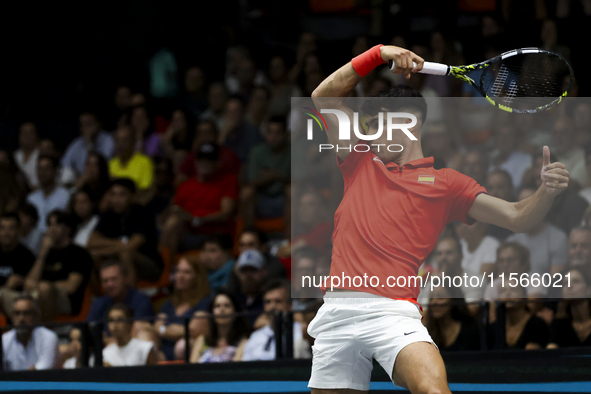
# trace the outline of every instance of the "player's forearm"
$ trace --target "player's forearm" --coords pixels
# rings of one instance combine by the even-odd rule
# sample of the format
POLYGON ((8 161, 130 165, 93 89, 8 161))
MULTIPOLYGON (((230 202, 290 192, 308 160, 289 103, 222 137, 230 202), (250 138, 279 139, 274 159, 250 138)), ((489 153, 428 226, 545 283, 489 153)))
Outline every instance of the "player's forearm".
POLYGON ((351 62, 349 62, 334 72, 328 77, 316 88, 312 94, 312 97, 342 97, 352 90, 362 78, 355 70, 351 64, 351 62))
POLYGON ((530 197, 516 203, 515 204, 516 213, 514 222, 513 231, 520 233, 528 231, 543 220, 550 209, 554 200, 555 196, 549 194, 545 185, 541 185, 535 194, 530 197))

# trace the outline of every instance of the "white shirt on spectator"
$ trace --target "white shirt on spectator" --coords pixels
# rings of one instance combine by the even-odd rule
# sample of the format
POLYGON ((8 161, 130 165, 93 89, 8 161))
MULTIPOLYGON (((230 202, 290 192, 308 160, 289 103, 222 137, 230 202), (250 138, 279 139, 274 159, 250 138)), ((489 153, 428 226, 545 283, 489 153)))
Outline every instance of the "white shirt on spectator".
POLYGON ((569 172, 570 179, 571 179, 579 183, 580 187, 586 184, 587 178, 587 172, 585 164, 585 153, 583 148, 577 146, 572 148, 564 154, 557 157, 557 159, 565 165, 569 172))
POLYGON ((96 227, 99 221, 99 215, 93 215, 87 222, 82 224, 78 229, 75 234, 73 241, 73 243, 83 248, 86 247, 90 236, 96 227))
POLYGON ((34 366, 35 370, 49 369, 53 367, 56 359, 58 339, 57 335, 52 331, 44 327, 38 327, 34 329, 28 342, 26 348, 17 340, 16 331, 17 330, 13 329, 2 335, 3 359, 5 370, 15 371, 20 370, 29 370, 30 367, 34 366))
POLYGON ((490 171, 492 171, 498 168, 506 171, 511 175, 513 187, 515 191, 519 190, 523 176, 526 170, 530 167, 532 163, 532 159, 531 155, 525 153, 517 150, 510 153, 506 160, 497 166, 491 166, 490 171))
MULTIPOLYGON (((468 252, 468 246, 466 241, 462 239, 460 241, 463 256, 461 265, 464 273, 468 275, 468 283, 471 276, 478 276, 482 281, 482 276, 480 272, 483 263, 496 263, 496 253, 497 249, 500 244, 496 238, 486 235, 476 249, 472 252, 468 252)), ((482 299, 485 286, 480 287, 476 286, 472 287, 464 283, 462 289, 466 298, 466 302, 474 302, 482 299)))
POLYGON ((23 173, 26 176, 29 186, 34 189, 38 187, 37 168, 37 163, 39 154, 39 150, 37 149, 30 155, 28 160, 26 162, 24 158, 24 153, 21 148, 14 152, 13 156, 16 163, 18 167, 23 173))
MULTIPOLYGON (((242 361, 269 360, 275 360, 276 356, 276 344, 274 331, 270 325, 268 325, 253 332, 245 345, 242 361)), ((294 322, 293 328, 294 345, 302 338, 302 330, 301 323, 297 322, 294 322)))
POLYGON ((150 351, 151 351, 154 343, 133 338, 124 346, 120 347, 115 343, 114 343, 106 347, 103 351, 103 361, 108 363, 112 366, 137 366, 146 365, 150 351))
POLYGON ((56 186, 52 193, 47 198, 42 190, 38 190, 29 194, 27 197, 27 201, 33 205, 37 210, 39 219, 37 223, 37 228, 44 232, 47 228, 46 220, 49 213, 55 209, 64 210, 67 208, 70 197, 70 195, 66 189, 60 186, 56 186))

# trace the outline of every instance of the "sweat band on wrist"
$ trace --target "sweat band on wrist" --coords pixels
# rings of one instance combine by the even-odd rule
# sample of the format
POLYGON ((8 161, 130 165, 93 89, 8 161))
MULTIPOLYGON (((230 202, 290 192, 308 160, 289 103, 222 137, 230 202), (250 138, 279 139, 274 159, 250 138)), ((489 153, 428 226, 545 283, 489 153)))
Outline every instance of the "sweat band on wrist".
POLYGON ((370 73, 374 69, 378 66, 386 62, 381 58, 380 48, 384 45, 379 44, 352 59, 351 63, 353 67, 358 74, 363 77, 370 73))

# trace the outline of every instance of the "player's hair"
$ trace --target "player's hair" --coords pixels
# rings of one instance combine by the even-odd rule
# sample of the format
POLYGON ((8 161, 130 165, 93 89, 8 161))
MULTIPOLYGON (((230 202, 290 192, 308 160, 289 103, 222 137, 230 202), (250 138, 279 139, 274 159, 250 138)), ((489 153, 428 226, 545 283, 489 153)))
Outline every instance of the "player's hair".
POLYGON ((373 96, 370 100, 366 100, 361 107, 361 112, 370 116, 374 116, 380 112, 386 110, 390 112, 396 112, 405 109, 410 109, 418 111, 421 115, 422 124, 424 124, 427 113, 427 105, 425 100, 421 93, 405 85, 394 85, 390 90, 380 92, 373 96), (387 98, 387 100, 376 100, 376 98, 387 98))
POLYGON ((21 223, 19 215, 15 212, 5 212, 0 215, 0 221, 5 220, 15 220, 17 223, 17 225, 19 228, 21 223))
POLYGON ((514 250, 518 255, 519 260, 522 267, 525 273, 529 272, 530 268, 530 253, 528 248, 519 243, 515 242, 510 242, 504 241, 498 246, 496 255, 498 260, 500 252, 506 249, 510 248, 514 250))

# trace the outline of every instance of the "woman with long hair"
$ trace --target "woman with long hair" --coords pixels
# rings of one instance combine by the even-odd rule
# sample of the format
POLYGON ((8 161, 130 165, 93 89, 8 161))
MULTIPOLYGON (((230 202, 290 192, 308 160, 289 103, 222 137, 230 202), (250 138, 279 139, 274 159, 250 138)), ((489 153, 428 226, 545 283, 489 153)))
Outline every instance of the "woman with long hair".
POLYGON ((235 296, 226 290, 220 289, 216 293, 210 306, 209 311, 209 334, 198 337, 193 346, 190 359, 190 363, 199 363, 241 361, 244 347, 251 332, 250 326, 246 317, 238 315, 243 311, 240 304, 235 296))
POLYGON ((563 298, 558 307, 556 317, 550 326, 550 342, 547 347, 548 348, 587 346, 591 346, 591 270, 584 266, 579 267, 573 267, 565 271, 563 277, 563 298))
POLYGON ((190 319, 196 311, 205 310, 209 304, 209 300, 207 296, 210 290, 205 269, 197 259, 182 257, 179 261, 174 274, 174 278, 173 293, 169 300, 163 304, 155 320, 154 327, 162 340, 162 349, 168 360, 174 360, 174 348, 176 341, 184 337, 185 333, 184 319, 190 319))
POLYGON ((86 247, 91 234, 94 230, 99 222, 98 209, 98 202, 95 195, 89 186, 84 186, 73 194, 70 204, 70 210, 76 219, 77 221, 77 225, 73 240, 73 243, 84 248, 86 247))
POLYGON ((98 202, 99 211, 104 211, 106 208, 106 200, 105 196, 110 184, 109 172, 107 160, 102 155, 94 151, 88 152, 86 165, 84 173, 78 179, 75 184, 75 192, 84 188, 88 188, 96 198, 98 202))
POLYGON ((452 286, 450 287, 440 287, 434 288, 430 295, 430 300, 425 317, 425 324, 433 340, 442 351, 453 351, 480 350, 480 332, 476 321, 470 314, 466 305, 461 288, 452 286))

